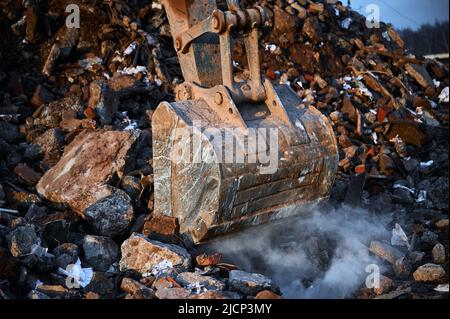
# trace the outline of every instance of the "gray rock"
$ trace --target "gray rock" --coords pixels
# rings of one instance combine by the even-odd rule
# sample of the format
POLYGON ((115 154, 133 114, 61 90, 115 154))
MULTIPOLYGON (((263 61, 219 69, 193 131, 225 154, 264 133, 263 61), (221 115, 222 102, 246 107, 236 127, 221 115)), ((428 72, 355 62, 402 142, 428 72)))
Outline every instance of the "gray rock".
POLYGON ((422 243, 429 246, 433 246, 437 244, 439 236, 435 233, 431 231, 426 231, 422 234, 421 239, 422 243))
POLYGON ((5 197, 6 196, 4 191, 3 188, 2 184, 0 182, 0 200, 3 200, 5 197))
POLYGON ((397 277, 404 279, 408 278, 411 272, 412 268, 411 264, 408 258, 404 257, 406 258, 400 258, 396 260, 392 266, 397 277))
POLYGON ((135 272, 141 275, 152 271, 157 266, 164 262, 169 263, 178 271, 181 272, 189 271, 191 264, 191 257, 187 250, 180 246, 169 244, 165 244, 155 240, 151 240, 141 234, 134 233, 121 245, 121 252, 120 269, 122 272, 127 271, 135 272))
POLYGON ((270 290, 276 292, 279 290, 274 284, 271 279, 263 275, 254 273, 249 273, 244 271, 236 270, 232 270, 229 275, 229 284, 231 289, 241 293, 245 295, 254 296, 259 292, 265 290, 270 290))
POLYGON ((116 244, 111 238, 107 237, 100 236, 86 235, 83 240, 83 247, 85 258, 88 264, 95 270, 104 272, 108 270, 111 265, 115 262, 119 260, 119 248, 116 244))
POLYGON ((21 135, 20 131, 19 126, 13 124, 5 121, 0 121, 0 139, 4 139, 7 143, 12 143, 16 142, 20 139, 21 135))
POLYGON ((201 288, 205 288, 208 290, 220 290, 218 291, 225 290, 226 286, 224 282, 209 276, 202 276, 195 273, 189 272, 185 272, 180 274, 176 277, 176 281, 186 288, 191 289, 201 288))
POLYGON ((8 235, 8 243, 11 254, 15 257, 21 257, 30 254, 34 248, 40 245, 40 239, 37 235, 34 225, 27 224, 16 228, 8 235))
POLYGON ((400 188, 399 189, 395 189, 393 192, 393 197, 396 201, 396 202, 404 204, 412 204, 416 201, 415 200, 412 194, 409 190, 400 188))
POLYGON ((66 269, 69 264, 75 264, 78 259, 79 255, 79 250, 77 245, 70 243, 65 243, 53 249, 53 255, 55 255, 56 259, 56 263, 60 268, 65 269, 66 269))
POLYGON ((403 159, 403 162, 405 170, 410 174, 412 174, 419 168, 419 164, 420 164, 416 159, 412 158, 408 159, 410 160, 403 159))
POLYGON ((439 243, 435 245, 432 251, 433 262, 437 264, 445 264, 446 260, 446 254, 444 245, 443 245, 440 243, 439 243))
POLYGON ((123 191, 119 189, 115 189, 111 195, 100 200, 86 209, 84 214, 87 221, 93 226, 97 233, 106 236, 114 237, 123 234, 132 223, 134 216, 133 208, 130 197, 123 191))
POLYGON ((101 123, 105 125, 111 124, 112 121, 120 103, 119 96, 108 86, 106 82, 98 80, 90 83, 89 90, 90 93, 89 106, 94 109, 101 123))
POLYGON ((431 200, 437 209, 448 209, 449 195, 449 181, 448 177, 440 177, 431 185, 428 191, 428 195, 431 200))

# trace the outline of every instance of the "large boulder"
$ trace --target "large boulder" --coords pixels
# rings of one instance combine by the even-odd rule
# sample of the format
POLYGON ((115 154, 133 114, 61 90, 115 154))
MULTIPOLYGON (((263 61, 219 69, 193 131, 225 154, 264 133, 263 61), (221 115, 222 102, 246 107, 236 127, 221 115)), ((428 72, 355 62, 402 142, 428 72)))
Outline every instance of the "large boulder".
POLYGON ((119 235, 131 224, 133 217, 133 211, 130 198, 125 193, 110 185, 115 176, 122 177, 127 156, 137 137, 135 133, 129 132, 94 130, 84 130, 66 148, 64 154, 57 164, 42 177, 36 187, 38 193, 50 201, 68 205, 74 211, 90 222, 99 233, 103 235, 114 236, 119 235))

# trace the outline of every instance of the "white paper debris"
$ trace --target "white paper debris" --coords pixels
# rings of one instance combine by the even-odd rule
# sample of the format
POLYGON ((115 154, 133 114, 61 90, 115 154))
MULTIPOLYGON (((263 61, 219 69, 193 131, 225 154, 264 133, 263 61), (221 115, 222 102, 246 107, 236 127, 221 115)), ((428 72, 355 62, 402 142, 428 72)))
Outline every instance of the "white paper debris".
MULTIPOLYGON (((79 286, 84 288, 85 287, 91 282, 93 275, 93 269, 91 268, 82 268, 80 259, 78 258, 77 262, 74 264, 69 265, 66 269, 59 268, 57 272, 68 277, 66 278, 73 280, 74 287, 71 288, 73 288, 79 285, 79 286)), ((72 287, 67 287, 70 288, 72 287)))
POLYGON ((49 257, 54 256, 48 253, 48 248, 43 248, 45 247, 40 246, 40 244, 33 244, 31 248, 31 254, 35 255, 38 257, 49 257))
POLYGON ((350 84, 344 83, 343 88, 343 89, 347 91, 353 88, 349 85, 350 84))
POLYGON ((406 246, 409 250, 410 246, 409 241, 407 236, 402 228, 399 224, 395 224, 395 226, 392 231, 391 244, 391 245, 396 246, 406 246))
POLYGON ((346 82, 350 82, 354 79, 350 76, 346 76, 342 79, 346 82))
POLYGON ((375 144, 378 144, 378 137, 376 132, 373 132, 372 134, 372 138, 375 144))
POLYGON ((265 46, 265 50, 268 51, 272 52, 273 53, 277 48, 278 47, 274 44, 266 44, 265 46))
POLYGON ((209 291, 208 290, 207 288, 199 284, 201 283, 197 282, 193 283, 195 284, 189 284, 186 288, 190 290, 195 294, 199 294, 205 292, 209 291))
POLYGON ((128 125, 122 130, 127 131, 133 131, 137 129, 138 127, 138 125, 136 121, 134 120, 130 120, 128 117, 123 120, 123 122, 128 125))
POLYGON ((434 163, 434 162, 435 161, 431 160, 427 162, 422 162, 420 163, 420 167, 424 169, 427 168, 431 167, 434 163))
POLYGON ((133 42, 125 49, 124 54, 125 55, 129 55, 136 49, 137 45, 137 43, 135 42, 133 42))
POLYGON ((163 273, 173 268, 173 264, 168 260, 165 259, 158 264, 152 268, 151 273, 153 275, 156 277, 158 277, 163 273))
POLYGON ((123 70, 117 71, 122 74, 134 75, 138 73, 146 73, 147 70, 145 66, 137 66, 135 67, 125 67, 123 70))
POLYGON ((44 285, 44 283, 38 279, 35 284, 35 289, 40 286, 44 285))
POLYGON ((445 284, 441 284, 437 286, 434 290, 438 292, 442 292, 447 293, 449 292, 449 283, 445 284))
POLYGON ((352 19, 351 18, 348 18, 344 19, 341 23, 341 27, 345 29, 349 29, 350 26, 352 22, 352 19))
POLYGON ((436 88, 439 88, 440 84, 441 84, 441 82, 436 80, 437 79, 433 79, 433 82, 436 88))
POLYGON ((442 103, 449 103, 449 99, 450 91, 449 87, 445 87, 442 91, 439 96, 439 102, 442 103))
POLYGON ((424 190, 420 190, 416 202, 418 203, 422 203, 426 201, 427 195, 427 191, 424 190))

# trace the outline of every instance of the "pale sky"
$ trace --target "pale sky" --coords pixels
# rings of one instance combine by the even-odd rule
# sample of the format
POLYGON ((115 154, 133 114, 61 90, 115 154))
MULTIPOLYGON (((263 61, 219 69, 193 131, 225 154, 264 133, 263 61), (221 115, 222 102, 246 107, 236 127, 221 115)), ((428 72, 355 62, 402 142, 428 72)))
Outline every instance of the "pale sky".
MULTIPOLYGON (((436 20, 441 21, 449 21, 449 4, 450 0, 351 0, 352 8, 362 14, 367 16, 366 7, 370 4, 374 4, 379 5, 381 21, 393 24, 395 28, 400 29, 408 27, 416 30, 421 24, 428 23, 434 23, 436 20)), ((340 0, 345 4, 347 4, 347 0, 340 0)))

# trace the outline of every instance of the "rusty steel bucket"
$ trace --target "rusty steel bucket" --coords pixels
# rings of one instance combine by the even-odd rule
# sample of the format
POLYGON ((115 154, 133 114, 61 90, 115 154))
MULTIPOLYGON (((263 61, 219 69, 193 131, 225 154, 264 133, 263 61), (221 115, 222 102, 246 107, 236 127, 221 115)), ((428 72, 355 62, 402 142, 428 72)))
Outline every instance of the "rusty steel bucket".
MULTIPOLYGON (((223 12, 217 9, 214 1, 207 0, 190 2, 177 0, 178 5, 182 4, 186 10, 175 10, 172 2, 164 3, 186 82, 176 89, 176 103, 161 102, 152 117, 154 188, 154 214, 177 217, 181 233, 189 235, 195 244, 245 228, 258 225, 308 211, 312 206, 328 199, 338 166, 338 148, 331 124, 326 117, 313 107, 302 102, 298 95, 287 85, 274 86, 267 79, 262 83, 259 68, 257 26, 264 21, 262 8, 249 9, 243 14, 233 5, 233 11, 223 12), (248 82, 234 83, 232 63, 232 47, 230 39, 230 25, 238 28, 245 41, 251 77, 248 82), (200 79, 207 74, 209 54, 211 61, 220 61, 219 68, 222 79, 219 84, 200 79), (180 17, 180 12, 187 16, 191 12, 190 5, 194 6, 196 19, 191 16, 180 17), (250 21, 236 23, 236 17, 245 17, 250 21), (182 26, 173 21, 196 21, 182 26)), ((218 64, 213 64, 213 69, 217 70, 218 64)))

